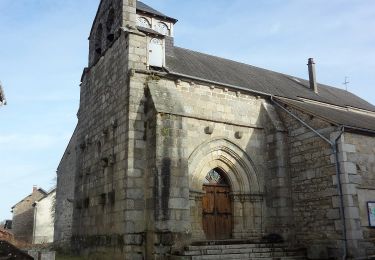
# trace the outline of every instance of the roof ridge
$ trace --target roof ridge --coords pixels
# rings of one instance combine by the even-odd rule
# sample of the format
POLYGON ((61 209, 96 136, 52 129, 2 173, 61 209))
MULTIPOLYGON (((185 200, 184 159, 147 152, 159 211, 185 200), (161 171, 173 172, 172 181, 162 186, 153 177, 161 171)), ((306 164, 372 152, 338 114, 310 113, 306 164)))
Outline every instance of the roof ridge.
MULTIPOLYGON (((309 81, 306 79, 304 79, 297 76, 287 74, 264 68, 256 66, 246 63, 234 60, 227 58, 222 57, 211 54, 206 53, 189 49, 177 46, 173 46, 176 48, 177 48, 191 52, 198 54, 203 55, 209 56, 215 58, 220 59, 234 63, 240 64, 242 65, 267 72, 269 72, 286 77, 291 80, 292 80, 291 77, 300 80, 309 81)), ((318 84, 324 86, 329 86, 324 84, 318 82, 318 84)), ((330 87, 335 88, 335 87, 330 86, 330 87)))
POLYGON ((165 14, 159 11, 147 4, 146 4, 142 1, 137 0, 136 7, 137 10, 148 13, 152 14, 156 16, 162 17, 169 20, 173 21, 175 24, 177 21, 178 20, 165 14))
MULTIPOLYGON (((300 77, 287 74, 279 72, 264 68, 259 67, 249 64, 213 55, 177 46, 174 46, 175 49, 190 53, 194 55, 201 56, 218 60, 228 62, 234 65, 239 65, 250 70, 263 73, 285 78, 291 81, 295 84, 300 85, 300 89, 304 91, 308 91, 304 97, 310 99, 314 100, 315 96, 317 100, 322 99, 320 102, 333 103, 331 104, 342 105, 339 101, 343 102, 345 106, 352 106, 371 111, 375 111, 375 106, 358 96, 351 92, 343 90, 343 89, 318 82, 318 86, 321 91, 317 93, 309 90, 308 84, 309 80, 300 77), (347 98, 342 98, 347 95, 347 98), (348 101, 350 98, 352 102, 348 101), (322 95, 322 91, 325 92, 322 95)), ((270 95, 278 95, 275 93, 269 92, 270 95)), ((282 87, 282 86, 273 86, 276 87, 282 87)), ((168 56, 172 58, 174 56, 168 56)), ((268 92, 270 91, 264 91, 264 92, 268 92)))

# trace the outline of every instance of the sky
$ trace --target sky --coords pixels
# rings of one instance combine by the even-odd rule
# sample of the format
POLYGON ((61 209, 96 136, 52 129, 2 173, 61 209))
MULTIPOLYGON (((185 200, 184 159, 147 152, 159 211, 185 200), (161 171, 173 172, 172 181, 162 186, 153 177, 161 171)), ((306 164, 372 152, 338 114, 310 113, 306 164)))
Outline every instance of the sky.
MULTIPOLYGON (((3 84, 8 104, 0 108, 0 220, 11 218, 11 207, 32 192, 33 184, 49 191, 56 183, 56 170, 77 122, 76 113, 78 109, 80 77, 88 59, 88 35, 100 0, 0 0, 0 80, 3 84)), ((307 59, 312 56, 316 62, 318 82, 345 89, 343 82, 348 76, 348 90, 375 105, 375 1, 371 0, 260 0, 256 1, 240 0, 144 0, 143 2, 162 12, 179 20, 175 28, 175 45, 182 47, 231 59, 272 70, 307 79, 307 59)))

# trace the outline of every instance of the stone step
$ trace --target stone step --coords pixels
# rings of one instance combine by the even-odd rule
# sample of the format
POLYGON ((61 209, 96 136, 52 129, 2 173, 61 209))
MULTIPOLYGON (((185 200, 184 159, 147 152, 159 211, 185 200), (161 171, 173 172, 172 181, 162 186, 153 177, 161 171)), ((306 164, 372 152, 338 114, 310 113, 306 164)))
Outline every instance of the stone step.
POLYGON ((277 248, 249 248, 243 247, 245 248, 231 248, 209 249, 202 249, 188 250, 183 253, 183 255, 187 255, 216 254, 224 254, 243 253, 271 253, 279 255, 293 255, 302 251, 297 249, 277 248))
POLYGON ((210 255, 192 256, 191 260, 212 260, 221 259, 225 260, 240 259, 248 259, 249 257, 249 255, 247 254, 224 254, 226 255, 220 254, 216 254, 218 255, 210 255))
POLYGON ((229 255, 210 255, 190 256, 172 256, 168 259, 173 260, 206 260, 221 259, 238 260, 236 259, 247 260, 307 260, 306 256, 299 255, 297 256, 290 256, 276 257, 278 256, 270 257, 254 257, 250 255, 246 254, 233 254, 229 255))
POLYGON ((250 260, 267 260, 265 259, 270 260, 307 260, 307 257, 305 256, 290 256, 286 257, 277 257, 261 258, 252 258, 254 257, 248 258, 243 259, 246 260, 244 259, 250 260))
POLYGON ((263 260, 267 259, 278 260, 302 260, 307 258, 303 256, 283 257, 274 257, 270 256, 260 257, 256 257, 246 254, 229 254, 227 255, 210 255, 194 256, 190 259, 193 260, 235 260, 239 259, 244 260, 263 260))
POLYGON ((237 248, 285 248, 288 246, 285 244, 277 244, 259 243, 254 243, 250 244, 238 244, 218 245, 202 245, 198 246, 192 245, 187 247, 186 249, 189 250, 199 250, 216 249, 220 249, 224 248, 228 249, 237 248))
POLYGON ((301 248, 292 248, 286 243, 274 243, 256 242, 252 242, 248 240, 244 240, 242 241, 209 241, 197 243, 186 247, 184 251, 177 255, 170 257, 170 260, 201 260, 226 259, 230 260, 234 259, 253 260, 267 259, 274 260, 299 260, 306 259, 306 250, 301 248))

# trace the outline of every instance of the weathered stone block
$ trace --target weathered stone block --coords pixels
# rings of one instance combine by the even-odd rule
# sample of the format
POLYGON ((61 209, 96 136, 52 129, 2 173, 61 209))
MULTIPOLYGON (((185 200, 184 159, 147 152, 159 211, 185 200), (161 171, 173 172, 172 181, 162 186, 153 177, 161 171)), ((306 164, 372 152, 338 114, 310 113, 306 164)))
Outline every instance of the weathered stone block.
POLYGON ((342 152, 355 153, 356 151, 356 146, 351 144, 340 143, 338 146, 339 151, 342 152))
POLYGON ((342 173, 355 174, 357 173, 356 166, 354 163, 350 162, 341 162, 340 165, 340 170, 342 173))
POLYGON ((342 183, 342 191, 344 195, 353 195, 357 193, 356 184, 348 184, 344 183, 343 185, 342 183))
POLYGON ((359 219, 359 209, 356 207, 345 207, 345 218, 358 219, 359 219))

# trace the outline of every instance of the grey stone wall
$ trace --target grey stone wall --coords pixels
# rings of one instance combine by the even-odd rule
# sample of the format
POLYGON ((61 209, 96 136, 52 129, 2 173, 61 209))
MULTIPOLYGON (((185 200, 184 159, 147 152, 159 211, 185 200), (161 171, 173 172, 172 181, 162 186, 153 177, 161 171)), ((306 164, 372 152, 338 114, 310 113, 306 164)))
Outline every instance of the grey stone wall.
MULTIPOLYGON (((287 149, 284 128, 274 109, 261 98, 232 91, 222 87, 205 85, 196 82, 176 81, 162 78, 148 83, 151 99, 157 113, 156 120, 156 167, 155 172, 153 189, 156 190, 154 211, 156 222, 156 228, 176 232, 176 237, 188 234, 192 240, 205 240, 202 230, 201 200, 203 180, 207 173, 215 167, 222 167, 229 175, 233 190, 234 216, 234 229, 233 238, 259 238, 268 233, 278 233, 290 238, 292 217, 290 183, 284 153, 287 149), (246 162, 249 168, 241 169, 246 162), (224 163, 227 159, 232 163, 224 163), (237 171, 238 177, 233 173, 237 171)), ((158 236, 154 241, 161 241, 158 236)))
MULTIPOLYGON (((309 257, 320 259, 330 257, 336 257, 340 254, 342 231, 336 224, 340 219, 339 208, 333 204, 338 195, 334 161, 330 161, 333 152, 329 144, 305 127, 299 122, 287 114, 283 111, 278 111, 288 131, 288 159, 290 172, 292 195, 294 221, 295 239, 308 248, 309 257)), ((292 108, 287 108, 302 119, 311 126, 329 139, 331 134, 336 129, 329 124, 315 117, 310 116, 292 108)))
POLYGON ((75 189, 76 203, 74 211, 73 232, 73 243, 79 251, 85 248, 87 255, 95 252, 95 256, 112 252, 108 257, 119 257, 127 254, 132 260, 142 255, 145 249, 143 245, 144 235, 144 221, 138 222, 144 219, 144 169, 145 143, 143 139, 144 125, 144 111, 143 102, 145 77, 134 74, 130 69, 137 68, 146 69, 146 45, 145 36, 135 31, 122 31, 120 36, 98 61, 95 65, 86 71, 81 87, 81 101, 78 115, 77 140, 79 148, 77 154, 77 173, 75 189))
POLYGON ((358 257, 363 257, 375 254, 375 247, 374 243, 375 233, 373 228, 369 227, 367 202, 371 201, 375 201, 375 139, 373 136, 356 133, 350 133, 346 132, 341 138, 339 147, 340 155, 341 167, 344 198, 346 223, 348 231, 348 244, 351 255, 358 257))
POLYGON ((287 129, 284 126, 274 106, 268 102, 263 102, 263 108, 266 112, 267 116, 267 120, 264 120, 266 138, 265 157, 267 160, 267 170, 265 176, 266 187, 268 216, 267 221, 267 234, 274 233, 281 235, 286 241, 295 241, 294 230, 294 222, 291 184, 290 171, 288 157, 289 152, 288 147, 287 129))
POLYGON ((99 252, 104 251, 107 246, 115 248, 114 255, 121 254, 125 221, 124 212, 126 161, 125 149, 126 145, 126 125, 128 106, 128 77, 126 47, 126 35, 119 37, 94 66, 87 71, 81 85, 81 92, 80 107, 78 115, 77 138, 77 170, 75 190, 75 202, 73 214, 73 245, 78 250, 86 249, 87 255, 93 251, 99 252))
POLYGON ((59 165, 57 171, 56 197, 55 206, 54 241, 56 246, 64 250, 69 250, 70 246, 70 242, 72 235, 73 208, 75 199, 74 190, 76 173, 77 155, 76 151, 78 148, 77 143, 76 130, 73 134, 59 165))

